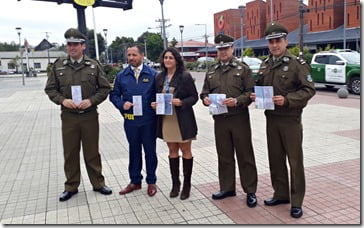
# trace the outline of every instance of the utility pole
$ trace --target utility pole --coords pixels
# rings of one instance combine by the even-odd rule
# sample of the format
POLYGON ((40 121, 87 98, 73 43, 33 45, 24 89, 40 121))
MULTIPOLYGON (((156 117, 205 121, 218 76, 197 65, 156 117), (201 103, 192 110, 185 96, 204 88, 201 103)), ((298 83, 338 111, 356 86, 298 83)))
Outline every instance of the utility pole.
POLYGON ((303 58, 303 15, 304 11, 303 6, 303 0, 299 0, 299 5, 300 3, 299 8, 299 57, 303 58))
POLYGON ((243 20, 245 8, 245 6, 242 6, 242 5, 238 7, 240 10, 240 18, 241 34, 241 44, 240 42, 241 46, 240 44, 241 52, 241 60, 243 60, 243 47, 244 49, 243 41, 244 43, 243 39, 244 40, 243 36, 244 36, 243 28, 244 28, 243 24, 243 20))
MULTIPOLYGON (((50 63, 50 59, 49 48, 47 49, 48 61, 48 66, 50 63)), ((49 41, 49 36, 48 33, 50 32, 45 32, 48 43, 49 41)))
POLYGON ((346 49, 346 22, 347 24, 346 17, 346 13, 347 15, 346 10, 346 0, 344 0, 344 18, 343 33, 343 49, 346 49))

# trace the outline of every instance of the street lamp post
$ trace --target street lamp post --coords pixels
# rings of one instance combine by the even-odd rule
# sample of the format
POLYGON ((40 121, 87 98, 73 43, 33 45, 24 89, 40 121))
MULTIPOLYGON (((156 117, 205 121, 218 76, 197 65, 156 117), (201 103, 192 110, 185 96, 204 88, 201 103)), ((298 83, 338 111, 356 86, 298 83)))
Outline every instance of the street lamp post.
POLYGON ((146 59, 148 59, 147 52, 147 39, 148 38, 144 37, 144 41, 145 55, 146 59))
POLYGON ((241 58, 243 61, 243 55, 244 57, 243 52, 244 46, 243 44, 244 40, 243 36, 244 38, 244 31, 243 20, 245 8, 245 6, 239 6, 240 12, 240 17, 241 33, 241 58))
POLYGON ((159 0, 161 5, 162 21, 162 35, 163 37, 164 49, 168 48, 167 47, 166 35, 165 28, 165 21, 164 17, 163 4, 164 0, 159 0))
POLYGON ((106 59, 106 63, 109 63, 108 54, 107 38, 107 35, 108 29, 103 29, 103 31, 105 38, 105 47, 106 45, 105 49, 106 59))
POLYGON ((205 36, 204 34, 205 40, 205 57, 206 71, 208 68, 208 63, 207 65, 208 61, 207 59, 208 57, 208 52, 207 45, 208 41, 207 36, 207 24, 196 24, 194 25, 200 26, 204 26, 205 28, 205 36))
POLYGON ((23 62, 21 50, 21 32, 22 28, 20 27, 16 27, 16 30, 19 37, 19 49, 21 62, 22 78, 22 82, 23 86, 25 85, 24 74, 23 66, 23 62))
POLYGON ((184 56, 182 55, 184 55, 183 46, 183 35, 184 25, 179 25, 179 27, 181 35, 181 52, 182 60, 184 60, 184 56))

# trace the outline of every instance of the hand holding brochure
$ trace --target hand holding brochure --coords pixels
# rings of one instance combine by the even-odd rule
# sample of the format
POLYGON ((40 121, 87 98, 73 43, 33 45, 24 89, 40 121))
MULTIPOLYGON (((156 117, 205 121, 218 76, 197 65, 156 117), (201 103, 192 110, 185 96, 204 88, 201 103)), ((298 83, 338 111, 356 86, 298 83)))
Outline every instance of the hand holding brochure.
POLYGON ((255 86, 254 88, 256 95, 255 103, 255 107, 258 109, 261 109, 274 110, 273 95, 273 87, 271 86, 255 86))
POLYGON ((72 101, 77 105, 79 105, 81 103, 82 99, 82 93, 81 86, 79 85, 74 85, 72 86, 71 87, 72 97, 72 101))
POLYGON ((227 107, 223 102, 226 98, 226 94, 209 94, 209 98, 211 101, 211 105, 210 103, 209 110, 211 115, 217 115, 225 113, 229 112, 228 111, 227 107))
POLYGON ((133 98, 133 112, 134 116, 142 116, 143 114, 142 100, 142 96, 140 95, 135 96, 131 97, 133 98))
POLYGON ((156 112, 157 115, 171 115, 173 114, 173 110, 172 105, 173 94, 167 93, 157 93, 156 96, 156 101, 157 105, 156 112))

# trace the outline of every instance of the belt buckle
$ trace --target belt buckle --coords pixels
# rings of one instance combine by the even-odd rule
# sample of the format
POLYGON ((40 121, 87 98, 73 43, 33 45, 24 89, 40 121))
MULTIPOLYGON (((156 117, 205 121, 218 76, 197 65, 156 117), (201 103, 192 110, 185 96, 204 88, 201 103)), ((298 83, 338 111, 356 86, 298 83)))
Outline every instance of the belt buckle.
POLYGON ((86 111, 83 110, 80 110, 79 109, 78 114, 82 114, 86 111))

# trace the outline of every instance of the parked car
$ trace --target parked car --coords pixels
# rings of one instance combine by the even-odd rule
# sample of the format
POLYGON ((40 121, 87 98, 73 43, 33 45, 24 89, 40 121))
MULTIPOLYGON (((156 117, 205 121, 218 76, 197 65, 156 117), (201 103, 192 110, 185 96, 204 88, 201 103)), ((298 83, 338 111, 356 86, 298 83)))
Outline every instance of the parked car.
MULTIPOLYGON (((258 71, 259 71, 260 66, 262 62, 263 61, 258 58, 254 57, 251 57, 245 56, 244 55, 243 60, 249 67, 251 69, 253 78, 256 79, 258 71)), ((237 59, 241 61, 241 58, 239 58, 237 59)))
POLYGON ((361 79, 360 54, 356 51, 345 49, 335 49, 337 50, 324 51, 314 54, 311 63, 311 75, 314 82, 318 84, 322 84, 328 87, 333 87, 343 85, 347 85, 349 91, 355 94, 360 94, 361 90, 361 79))

